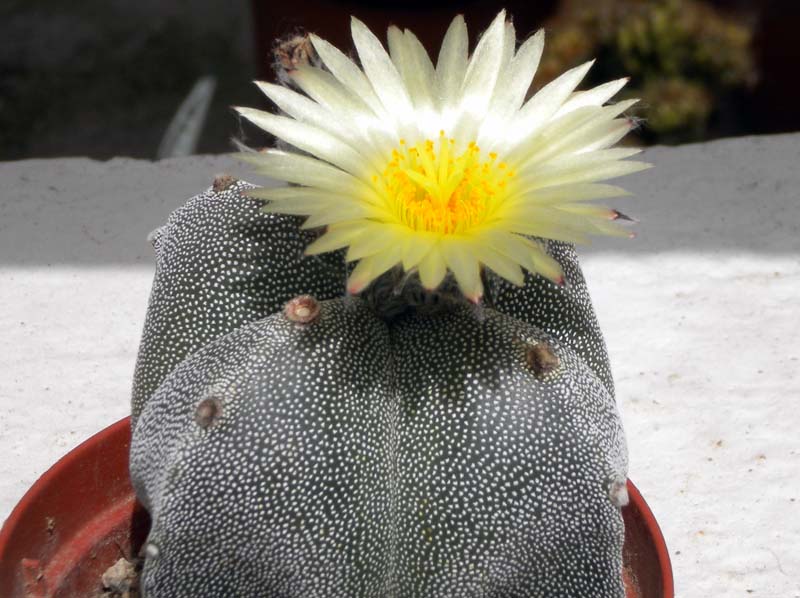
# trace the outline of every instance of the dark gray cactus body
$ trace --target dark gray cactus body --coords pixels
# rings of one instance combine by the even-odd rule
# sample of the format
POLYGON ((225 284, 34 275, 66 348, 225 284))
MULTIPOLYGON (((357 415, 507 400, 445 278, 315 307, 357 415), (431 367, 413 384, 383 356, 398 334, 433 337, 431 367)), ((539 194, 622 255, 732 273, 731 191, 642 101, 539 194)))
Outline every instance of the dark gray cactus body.
POLYGON ((570 347, 529 325, 489 309, 480 320, 468 309, 455 308, 432 314, 413 310, 387 323, 357 298, 324 303, 316 321, 300 325, 279 314, 246 326, 205 346, 174 370, 144 407, 132 441, 131 472, 137 491, 154 517, 143 575, 145 597, 316 596, 435 597, 468 596, 622 597, 621 564, 623 529, 617 494, 627 468, 624 441, 614 402, 603 383, 570 347), (543 371, 530 362, 531 350, 548 346, 554 359, 543 371))
POLYGON ((608 495, 626 477, 627 455, 622 430, 612 397, 585 363, 565 344, 515 319, 487 309, 481 322, 467 309, 440 315, 413 315, 392 326, 397 399, 401 412, 397 435, 400 490, 398 519, 401 596, 592 596, 597 598, 623 595, 620 575, 623 529, 619 508, 608 495), (539 345, 548 347, 557 358, 552 371, 537 373, 528 360, 528 352, 539 345))
POLYGON ((526 272, 524 287, 520 289, 505 280, 495 276, 491 277, 492 307, 503 313, 510 315, 541 329, 573 348, 602 381, 613 397, 614 387, 605 342, 600 329, 574 246, 568 243, 553 241, 544 241, 547 251, 561 266, 564 272, 565 286, 557 286, 540 276, 526 272))
POLYGON ((303 218, 262 213, 259 202, 243 195, 252 185, 227 178, 215 180, 215 187, 193 198, 171 215, 165 225, 153 232, 151 240, 156 253, 156 271, 134 377, 132 415, 134 423, 147 400, 178 363, 208 342, 245 324, 274 313, 295 294, 312 293, 323 299, 343 295, 346 275, 340 253, 317 258, 303 257, 303 250, 314 236, 298 228, 303 218))
POLYGON ((384 433, 390 426, 389 356, 388 329, 365 308, 346 309, 342 303, 324 306, 318 321, 303 327, 278 315, 246 326, 208 345, 178 367, 145 406, 134 434, 131 455, 131 474, 138 494, 150 511, 153 521, 143 582, 146 597, 320 596, 389 596, 392 573, 391 481, 393 463, 390 440, 384 433), (214 403, 212 417, 203 419, 208 400, 214 403))

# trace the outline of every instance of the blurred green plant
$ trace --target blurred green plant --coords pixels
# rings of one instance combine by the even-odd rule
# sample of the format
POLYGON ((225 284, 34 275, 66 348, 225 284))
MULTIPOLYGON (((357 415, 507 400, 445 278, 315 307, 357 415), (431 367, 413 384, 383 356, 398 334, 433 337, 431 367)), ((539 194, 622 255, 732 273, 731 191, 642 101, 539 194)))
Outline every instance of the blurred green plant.
POLYGON ((598 60, 587 83, 600 82, 627 75, 632 79, 625 92, 628 97, 640 97, 639 112, 646 124, 638 131, 640 140, 646 143, 677 143, 700 140, 708 136, 711 122, 723 112, 731 112, 732 95, 755 84, 757 76, 751 48, 752 29, 743 18, 725 14, 706 3, 695 0, 565 0, 554 18, 547 25, 549 47, 534 85, 541 86, 571 66, 595 56, 598 60))

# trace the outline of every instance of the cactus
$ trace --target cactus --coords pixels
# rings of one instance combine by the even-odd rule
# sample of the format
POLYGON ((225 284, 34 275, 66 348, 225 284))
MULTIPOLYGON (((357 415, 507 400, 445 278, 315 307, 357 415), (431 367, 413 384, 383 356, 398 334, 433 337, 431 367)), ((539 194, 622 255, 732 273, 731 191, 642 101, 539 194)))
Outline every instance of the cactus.
POLYGON ((250 324, 205 346, 171 373, 144 410, 136 430, 131 465, 138 492, 154 515, 142 585, 147 596, 460 596, 474 595, 621 596, 622 521, 613 494, 625 478, 624 446, 613 400, 597 377, 569 347, 518 320, 487 309, 482 323, 465 307, 434 313, 412 312, 386 323, 358 298, 322 302, 316 320, 299 324, 283 313, 250 324), (542 368, 537 350, 547 351, 554 361, 542 368))
POLYGON ((517 288, 495 276, 492 303, 496 309, 542 330, 572 348, 602 382, 611 396, 614 397, 614 386, 605 343, 591 301, 574 245, 550 240, 547 245, 548 253, 558 262, 564 273, 566 284, 562 287, 555 287, 543 278, 527 274, 523 287, 517 288))
POLYGON ((132 407, 133 427, 147 400, 174 368, 184 359, 209 342, 245 324, 272 314, 291 298, 301 292, 311 292, 322 298, 331 298, 343 294, 345 275, 343 262, 335 256, 322 256, 317 259, 301 259, 303 250, 313 237, 312 232, 300 230, 301 218, 276 214, 264 215, 256 202, 241 193, 254 187, 222 174, 206 192, 193 198, 170 216, 166 224, 153 231, 149 237, 156 255, 156 272, 134 376, 132 407))
POLYGON ((404 132, 383 171, 361 166, 383 159, 367 150, 383 143, 379 126, 359 113, 363 146, 341 144, 354 110, 369 108, 384 119, 403 118, 380 111, 395 100, 378 82, 426 93, 416 77, 432 65, 412 33, 389 30, 391 58, 359 21, 352 26, 364 71, 321 39, 309 38, 326 67, 297 64, 282 79, 300 86, 314 101, 282 87, 261 85, 288 117, 241 108, 241 113, 304 153, 270 150, 245 156, 265 172, 295 186, 255 190, 247 182, 215 187, 178 210, 155 236, 157 270, 136 372, 130 469, 134 488, 152 518, 141 585, 145 598, 258 596, 309 597, 585 596, 623 598, 621 508, 626 502, 627 455, 606 350, 572 243, 591 233, 629 235, 619 225, 623 214, 585 201, 622 194, 620 189, 594 182, 645 167, 622 159, 634 152, 608 149, 631 125, 619 116, 629 104, 602 106, 625 81, 572 94, 587 66, 575 69, 520 109, 544 39, 538 33, 517 50, 514 29, 500 12, 467 62, 464 22, 457 17, 445 38, 439 62, 426 82, 465 113, 450 125, 493 145, 470 110, 485 100, 483 119, 503 129, 502 115, 533 131, 514 150, 510 128, 493 143, 509 161, 441 133, 438 143, 412 133, 426 115, 396 124, 404 132), (335 108, 343 111, 342 119, 321 118, 335 108), (341 94, 348 89, 360 98, 348 104, 341 94), (486 93, 491 68, 500 69, 486 93), (454 70, 465 82, 446 82, 454 70), (308 229, 326 227, 315 240, 308 229))

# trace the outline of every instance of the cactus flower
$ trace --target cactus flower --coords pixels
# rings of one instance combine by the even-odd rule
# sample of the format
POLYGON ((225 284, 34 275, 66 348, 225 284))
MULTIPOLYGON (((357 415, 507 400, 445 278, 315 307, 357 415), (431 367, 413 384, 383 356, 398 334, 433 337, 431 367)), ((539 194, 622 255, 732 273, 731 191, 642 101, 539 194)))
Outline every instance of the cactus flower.
POLYGON ((325 226, 327 231, 306 248, 307 255, 347 248, 347 261, 358 261, 348 280, 348 292, 359 293, 385 271, 399 265, 406 271, 416 271, 425 289, 436 289, 450 272, 465 296, 477 303, 484 292, 480 274, 483 267, 521 287, 526 270, 562 284, 564 272, 538 239, 577 243, 594 234, 630 236, 619 223, 620 212, 588 201, 624 195, 622 188, 598 182, 648 168, 649 164, 625 159, 640 151, 635 148, 610 148, 634 126, 623 114, 636 100, 605 105, 628 81, 622 78, 579 93, 574 91, 593 63, 589 62, 573 68, 525 100, 543 50, 544 36, 541 31, 517 46, 514 27, 501 10, 469 56, 466 25, 461 15, 455 18, 446 33, 435 65, 412 31, 388 28, 388 51, 360 20, 352 18, 352 34, 361 67, 329 43, 312 34, 311 42, 325 68, 302 63, 288 74, 299 91, 260 81, 257 86, 286 114, 279 115, 249 108, 237 108, 242 116, 300 151, 272 149, 242 156, 257 165, 259 173, 294 184, 288 187, 255 190, 249 195, 269 200, 266 211, 308 216, 305 228, 325 226))

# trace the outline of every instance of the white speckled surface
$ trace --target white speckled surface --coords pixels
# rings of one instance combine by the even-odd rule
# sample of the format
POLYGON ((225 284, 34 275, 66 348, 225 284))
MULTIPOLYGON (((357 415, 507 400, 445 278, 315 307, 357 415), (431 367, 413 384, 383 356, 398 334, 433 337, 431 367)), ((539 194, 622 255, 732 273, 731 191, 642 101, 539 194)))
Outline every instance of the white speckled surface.
MULTIPOLYGON (((621 181, 637 195, 615 205, 642 220, 635 242, 603 241, 584 253, 584 267, 609 347, 631 451, 631 475, 658 518, 670 549, 679 597, 732 596, 800 597, 800 412, 796 405, 800 387, 800 134, 732 140, 675 148, 653 148, 644 154, 657 168, 621 181)), ((214 174, 225 171, 241 175, 248 171, 227 156, 203 156, 155 163, 118 159, 103 163, 83 159, 39 160, 0 164, 0 405, 0 522, 40 474, 78 442, 127 414, 131 376, 153 270, 146 234, 191 195, 207 187, 214 174)))

